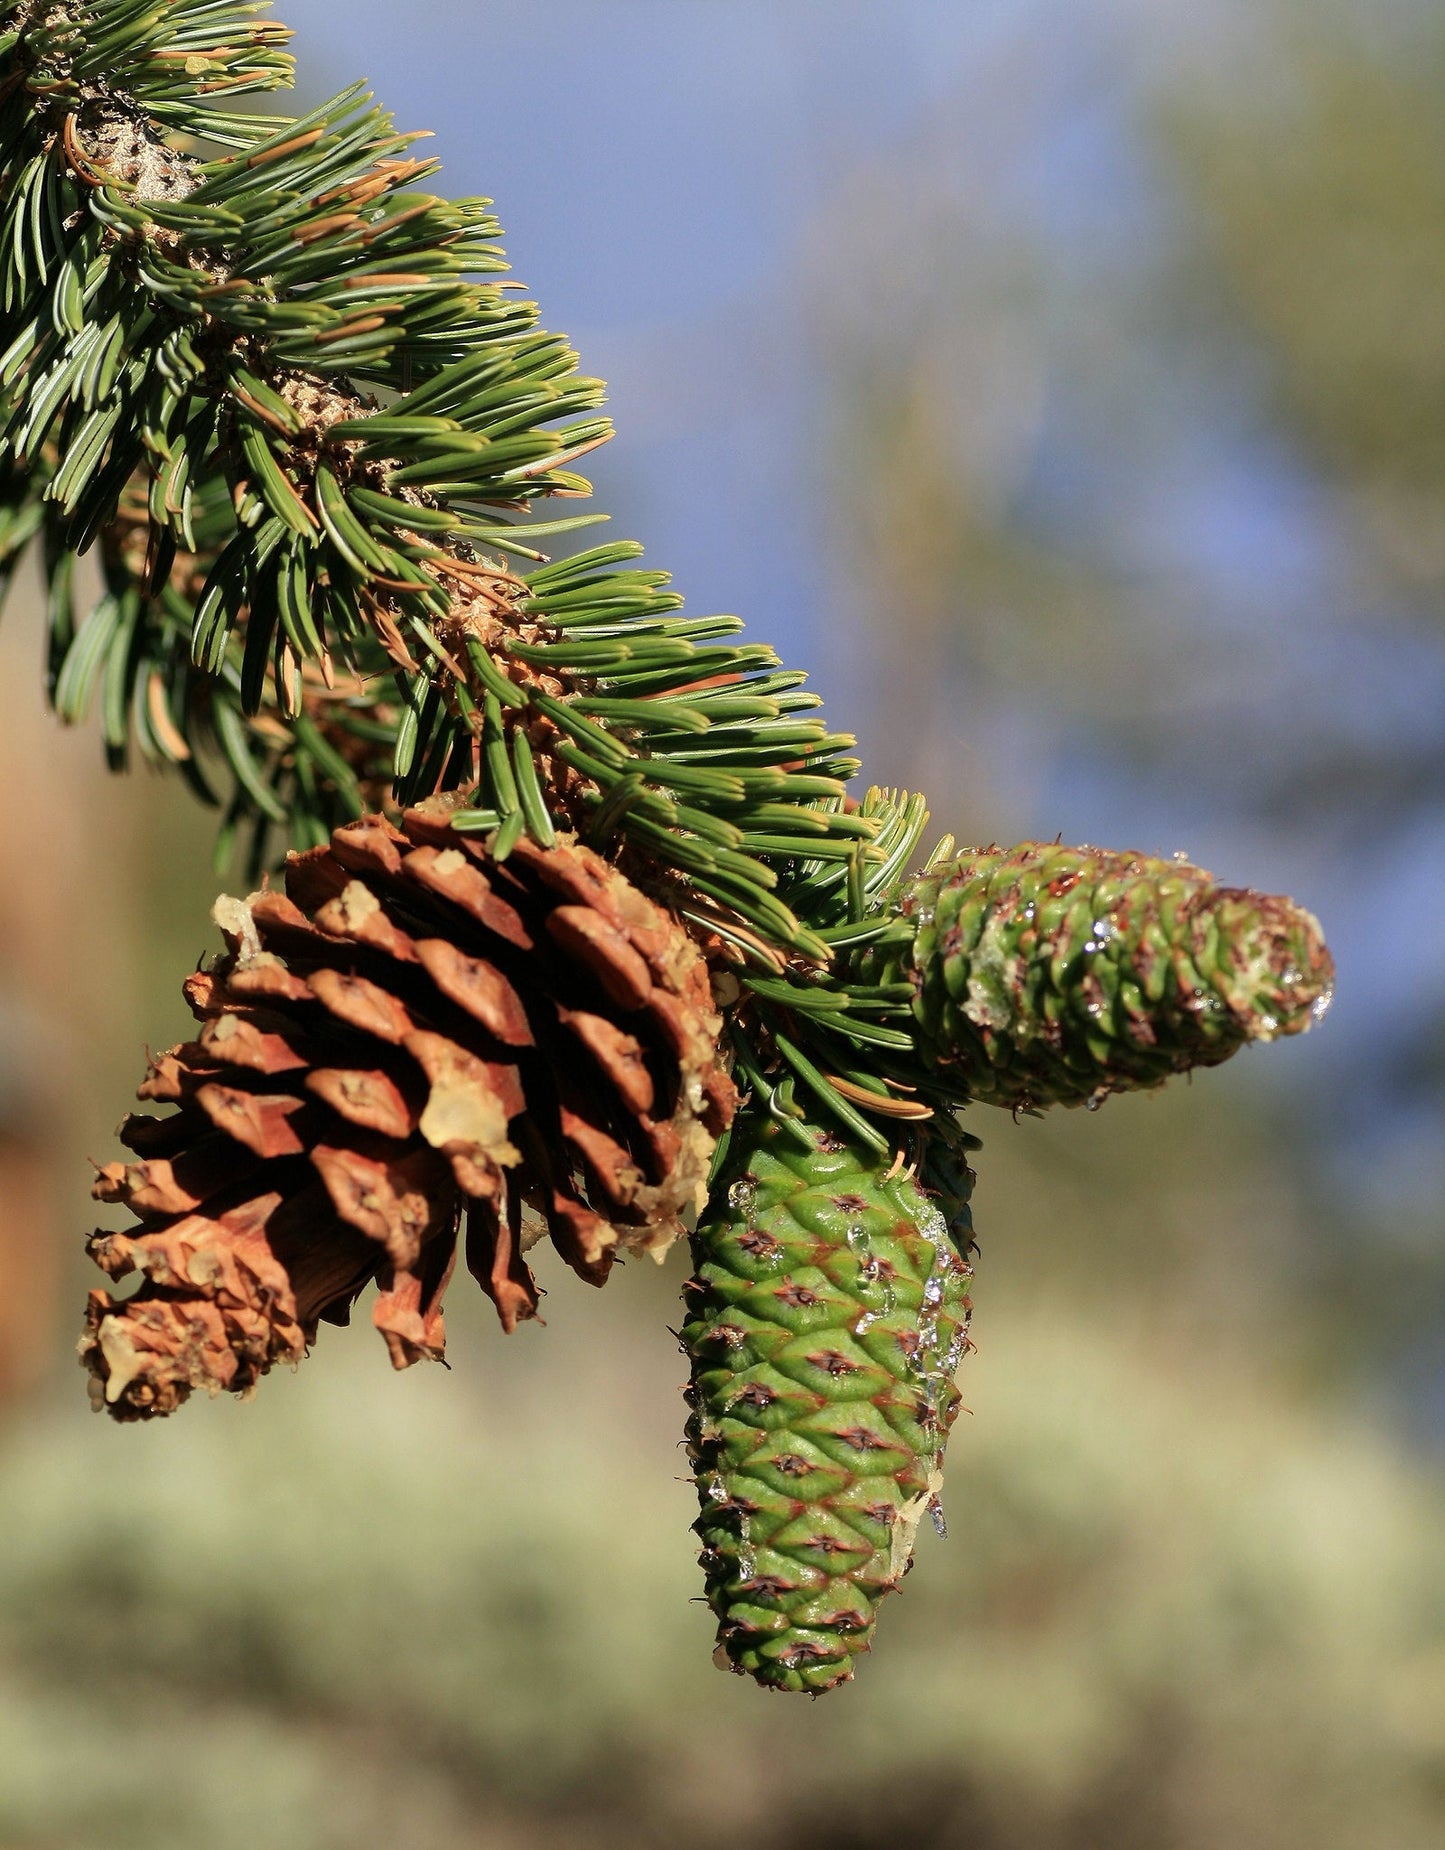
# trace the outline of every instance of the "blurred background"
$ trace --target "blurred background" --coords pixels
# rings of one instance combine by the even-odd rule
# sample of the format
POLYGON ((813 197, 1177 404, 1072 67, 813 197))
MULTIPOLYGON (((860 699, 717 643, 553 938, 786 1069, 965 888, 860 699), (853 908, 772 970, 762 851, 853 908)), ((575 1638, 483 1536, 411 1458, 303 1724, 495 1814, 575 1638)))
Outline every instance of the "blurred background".
POLYGON ((1445 989, 1445 8, 1428 0, 718 0, 288 1, 308 104, 365 73, 404 127, 434 127, 449 189, 496 197, 515 269, 610 387, 621 436, 597 461, 598 498, 701 609, 733 609, 815 680, 877 781, 928 788, 937 825, 973 842, 1038 836, 1189 855, 1231 882, 1288 891, 1324 918, 1340 973, 1324 1029, 1160 1093, 1038 1123, 980 1110, 978 1307, 946 1492, 948 1541, 928 1535, 857 1684, 817 1704, 777 1699, 713 1670, 689 1524, 674 1323, 683 1268, 630 1267, 599 1297, 544 1261, 547 1324, 502 1341, 484 1305, 453 1289, 450 1367, 392 1376, 366 1316, 247 1405, 197 1404, 154 1431, 92 1420, 75 1360, 90 1156, 104 1161, 150 1043, 184 1032, 178 980, 212 944, 209 819, 161 779, 107 780, 95 736, 62 733, 42 709, 34 584, 21 585, 0 628, 6 879, 0 902, 0 1834, 2 1850, 632 1847, 780 1850, 1433 1850, 1445 1837, 1445 1175, 1441 1090, 1445 989))

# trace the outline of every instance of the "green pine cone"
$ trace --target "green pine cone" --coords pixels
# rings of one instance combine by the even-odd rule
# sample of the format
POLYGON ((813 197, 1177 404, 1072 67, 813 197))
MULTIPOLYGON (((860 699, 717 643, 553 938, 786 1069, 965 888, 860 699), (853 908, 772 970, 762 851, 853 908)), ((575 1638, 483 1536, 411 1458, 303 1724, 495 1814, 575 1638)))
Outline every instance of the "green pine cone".
POLYGON ((697 1273, 689 1282, 683 1342, 692 1360, 687 1436, 703 1511, 696 1524, 710 1603, 719 1620, 718 1663, 778 1690, 821 1692, 851 1678, 853 1657, 870 1646, 877 1604, 909 1568, 918 1521, 937 1504, 942 1452, 959 1400, 952 1376, 967 1347, 971 1171, 939 1161, 928 1191, 899 1160, 811 1127, 808 1147, 756 1106, 735 1123, 726 1163, 692 1243, 697 1273))
POLYGON ((1012 849, 967 851, 917 877, 907 889, 901 910, 917 924, 913 944, 864 964, 870 980, 911 981, 923 1055, 941 1076, 957 1080, 959 1095, 1013 1108, 1098 1102, 1111 1091, 1157 1086, 1175 1072, 1221 1062, 1246 1043, 1301 1032, 1329 1006, 1334 968, 1316 919, 1288 899, 1217 885, 1210 874, 1183 861, 1026 842, 1012 849))

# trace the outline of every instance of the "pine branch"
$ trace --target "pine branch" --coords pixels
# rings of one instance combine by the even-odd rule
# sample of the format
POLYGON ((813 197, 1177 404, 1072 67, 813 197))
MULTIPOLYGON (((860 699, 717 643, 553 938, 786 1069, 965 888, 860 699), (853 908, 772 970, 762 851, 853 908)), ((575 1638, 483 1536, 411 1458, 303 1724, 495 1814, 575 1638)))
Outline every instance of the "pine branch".
POLYGON ((536 502, 590 492, 569 465, 610 437, 598 381, 578 375, 574 353, 509 294, 485 201, 449 202, 419 188, 435 171, 357 87, 295 120, 219 110, 213 100, 290 81, 279 30, 254 20, 255 6, 144 7, 100 1, 10 14, 8 90, 0 132, 13 211, 2 289, 14 332, 0 361, 7 455, 42 485, 51 558, 77 554, 116 522, 123 498, 144 496, 148 525, 144 570, 110 571, 109 601, 81 625, 62 599, 53 639, 71 717, 102 682, 108 749, 119 760, 131 735, 147 757, 200 766, 219 752, 232 777, 227 826, 283 824, 301 845, 321 838, 347 808, 304 728, 280 751, 276 723, 294 728, 306 702, 306 668, 392 685, 385 702, 398 804, 442 788, 467 792, 457 826, 547 842, 559 825, 626 846, 780 951, 826 961, 826 949, 778 888, 871 832, 841 809, 850 742, 811 717, 818 701, 731 617, 680 618, 664 574, 639 569, 631 542, 547 562, 535 543, 597 518, 525 519, 536 502), (207 161, 172 144, 180 136, 233 150, 207 161))
POLYGON ((1090 1103, 1307 1026, 1328 1002, 1331 968, 1316 921, 1290 902, 1219 886, 1199 868, 1053 844, 935 854, 910 878, 928 817, 922 797, 880 789, 850 800, 852 737, 828 731, 804 680, 727 616, 692 617, 631 541, 551 559, 540 545, 599 519, 537 508, 591 492, 571 466, 611 437, 600 386, 511 290, 489 204, 426 191, 436 169, 357 86, 297 119, 234 110, 234 99, 291 82, 285 34, 247 0, 28 0, 0 17, 0 592, 24 548, 37 540, 47 589, 51 699, 70 722, 98 699, 108 758, 172 764, 221 815, 222 854, 242 835, 254 878, 290 843, 284 887, 217 903, 227 952, 185 984, 198 1036, 154 1059, 140 1091, 175 1113, 127 1118, 121 1137, 137 1160, 107 1165, 94 1191, 137 1217, 130 1233, 97 1233, 91 1252, 109 1276, 144 1275, 131 1298, 93 1293, 83 1350, 100 1402, 123 1419, 168 1412, 196 1389, 247 1388, 378 1282, 375 1318, 397 1366, 442 1353, 441 1302, 464 1226, 466 1259, 509 1329, 537 1305, 522 1247, 541 1228, 581 1277, 601 1284, 619 1246, 660 1252, 700 1208, 687 1336, 707 1582, 726 1660, 779 1688, 826 1688, 848 1676, 935 1488, 968 1314, 970 1101, 1019 1110, 1090 1103), (82 614, 74 565, 95 548, 103 594, 82 614))
POLYGON ((290 81, 280 33, 248 6, 92 4, 44 12, 20 7, 0 133, 15 210, 2 287, 17 330, 0 359, 5 451, 28 495, 15 544, 38 496, 50 585, 53 698, 71 721, 99 694, 108 756, 178 765, 203 799, 222 803, 221 856, 244 834, 252 879, 267 866, 274 837, 308 848, 378 800, 389 773, 398 810, 437 790, 457 792, 454 827, 493 835, 499 860, 523 834, 546 846, 561 827, 615 848, 703 934, 728 946, 749 1001, 734 1035, 744 1068, 786 1118, 800 1116, 799 1092, 877 1150, 891 1120, 925 1115, 949 1094, 912 1059, 909 1031, 881 1022, 891 998, 850 980, 844 955, 896 887, 926 820, 920 800, 845 802, 852 740, 816 718, 817 697, 764 646, 734 641, 736 618, 677 616, 681 601, 626 541, 550 562, 533 543, 594 519, 526 519, 533 502, 589 492, 565 465, 611 434, 606 420, 555 421, 601 401, 567 346, 491 279, 505 268, 484 201, 449 202, 414 188, 433 171, 356 88, 297 120, 218 111, 211 99, 290 81), (107 593, 83 622, 72 605, 73 558, 98 538, 107 593), (172 144, 181 136, 234 150, 208 162, 172 144))
POLYGON ((739 1072, 805 1143, 813 1110, 881 1154, 896 1128, 990 1091, 979 1063, 921 1056, 909 1012, 917 970, 901 884, 927 818, 921 798, 873 791, 860 806, 845 797, 851 737, 826 731, 807 686, 765 646, 735 640, 735 617, 679 617, 680 600, 625 541, 551 561, 534 544, 597 517, 534 519, 535 504, 590 492, 569 465, 611 436, 596 382, 511 294, 487 201, 449 201, 421 187, 437 171, 357 85, 298 119, 236 111, 235 98, 291 82, 287 35, 250 0, 81 0, 45 9, 32 1, 4 15, 0 166, 7 202, 0 275, 9 338, 0 357, 0 571, 39 528, 50 606, 52 696, 63 718, 77 719, 98 693, 110 761, 123 767, 130 750, 180 767, 200 796, 222 805, 221 850, 246 831, 253 874, 265 869, 275 833, 306 848, 391 795, 394 814, 434 793, 451 793, 453 829, 485 835, 499 864, 524 837, 547 848, 562 830, 617 853, 729 965, 731 1037, 739 1072), (98 540, 106 591, 83 620, 74 606, 74 558, 98 540))

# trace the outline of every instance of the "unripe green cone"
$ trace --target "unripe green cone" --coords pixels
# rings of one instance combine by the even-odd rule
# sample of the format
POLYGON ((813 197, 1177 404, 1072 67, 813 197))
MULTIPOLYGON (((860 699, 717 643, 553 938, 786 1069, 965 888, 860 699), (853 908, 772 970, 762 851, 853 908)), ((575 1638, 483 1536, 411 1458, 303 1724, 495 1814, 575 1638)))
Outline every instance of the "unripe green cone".
POLYGON ((692 1362, 687 1436, 703 1510, 697 1522, 710 1603, 719 1620, 718 1662, 775 1689, 816 1692, 849 1679, 856 1654, 869 1648, 877 1603, 908 1570, 917 1523, 936 1501, 943 1447, 959 1401, 952 1377, 967 1347, 971 1172, 950 1166, 944 1191, 928 1193, 902 1161, 812 1128, 807 1147, 756 1107, 735 1123, 727 1161, 692 1243, 697 1272, 687 1287, 688 1320, 681 1335, 692 1362))
POLYGON ((912 946, 864 961, 868 980, 911 981, 923 1056, 939 1075, 957 1081, 959 1095, 1012 1108, 1097 1102, 1114 1090, 1156 1086, 1175 1072, 1222 1061, 1247 1042, 1302 1032, 1328 1006, 1334 969, 1316 919, 1288 899, 1217 885, 1210 874, 1183 861, 1028 842, 1012 849, 967 851, 925 872, 907 887, 901 909, 917 926, 912 946))

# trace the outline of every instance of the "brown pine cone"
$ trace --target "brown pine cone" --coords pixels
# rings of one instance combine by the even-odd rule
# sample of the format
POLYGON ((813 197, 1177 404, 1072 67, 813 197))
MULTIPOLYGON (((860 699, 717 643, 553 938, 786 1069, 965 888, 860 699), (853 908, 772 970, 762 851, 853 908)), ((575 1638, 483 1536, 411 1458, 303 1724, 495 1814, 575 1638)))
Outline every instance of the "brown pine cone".
POLYGON ((285 889, 217 902, 228 951, 184 986, 201 1033, 154 1059, 137 1096, 177 1106, 170 1116, 129 1115, 119 1134, 137 1160, 101 1169, 93 1193, 131 1208, 140 1226, 91 1238, 90 1253, 112 1279, 139 1270, 144 1282, 128 1300, 93 1291, 81 1351, 99 1403, 121 1420, 169 1413, 196 1388, 247 1390, 275 1363, 301 1359, 321 1318, 343 1324, 363 1287, 379 1282, 374 1318, 398 1367, 443 1353, 441 1302, 464 1216, 466 1264, 495 1303, 505 1330, 536 1313, 538 1293, 522 1249, 544 1231, 581 1277, 601 1285, 619 1247, 664 1252, 686 1211, 702 1205, 714 1142, 734 1114, 736 1091, 718 1061, 718 1028, 704 959, 676 921, 591 850, 573 841, 546 850, 523 839, 499 865, 479 838, 453 833, 441 807, 408 811, 399 830, 375 815, 334 831, 330 845, 288 859, 285 889))

